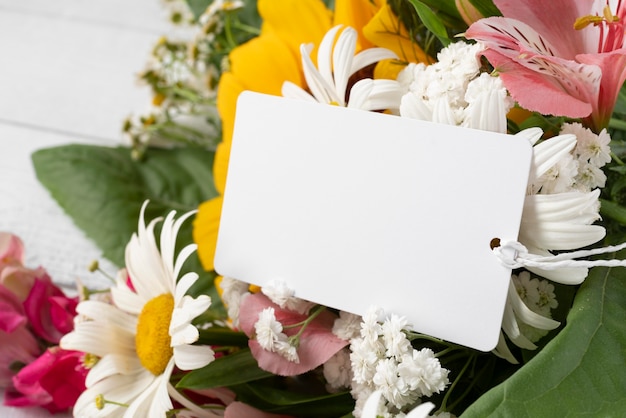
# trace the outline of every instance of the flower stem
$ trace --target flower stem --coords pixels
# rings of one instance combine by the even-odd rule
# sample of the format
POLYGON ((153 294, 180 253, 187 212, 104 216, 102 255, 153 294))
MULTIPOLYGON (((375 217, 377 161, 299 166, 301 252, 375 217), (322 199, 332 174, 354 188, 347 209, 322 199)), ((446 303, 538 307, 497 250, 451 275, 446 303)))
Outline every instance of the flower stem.
POLYGON ((449 398, 455 387, 458 383, 466 371, 469 366, 476 358, 476 354, 471 354, 465 364, 447 391, 442 401, 440 410, 441 408, 442 412, 447 410, 446 405, 449 398))

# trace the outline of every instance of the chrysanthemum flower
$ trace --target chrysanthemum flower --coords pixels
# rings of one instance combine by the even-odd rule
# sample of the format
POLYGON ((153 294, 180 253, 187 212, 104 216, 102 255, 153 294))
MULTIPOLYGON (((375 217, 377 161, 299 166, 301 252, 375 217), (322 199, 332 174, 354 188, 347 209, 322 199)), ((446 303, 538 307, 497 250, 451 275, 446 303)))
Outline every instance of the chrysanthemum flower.
POLYGON ((154 219, 146 226, 143 218, 147 201, 141 209, 138 232, 134 234, 126 248, 126 262, 127 274, 118 275, 117 285, 111 289, 113 304, 90 300, 79 303, 77 310, 79 315, 74 332, 66 335, 60 342, 64 349, 81 351, 100 358, 87 375, 86 389, 77 401, 74 411, 76 416, 105 417, 163 417, 173 406, 170 396, 188 408, 195 410, 201 416, 206 415, 203 410, 190 402, 170 384, 170 377, 175 367, 185 371, 205 366, 215 358, 211 347, 191 345, 198 340, 199 332, 190 322, 209 308, 211 301, 205 294, 195 299, 185 294, 198 278, 197 273, 187 273, 178 280, 184 262, 195 249, 195 244, 187 245, 176 257, 175 252, 176 237, 182 223, 195 212, 190 212, 175 220, 174 210, 163 221, 158 247, 153 230, 161 218, 154 219))

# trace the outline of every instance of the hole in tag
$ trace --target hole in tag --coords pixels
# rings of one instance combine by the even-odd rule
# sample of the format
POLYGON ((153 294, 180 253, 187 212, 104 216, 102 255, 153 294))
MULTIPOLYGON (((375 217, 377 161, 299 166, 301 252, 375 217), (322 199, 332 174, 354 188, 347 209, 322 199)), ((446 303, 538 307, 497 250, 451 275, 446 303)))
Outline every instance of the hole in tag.
POLYGON ((499 247, 501 244, 501 240, 498 238, 493 238, 490 242, 490 247, 493 251, 493 249, 499 247))

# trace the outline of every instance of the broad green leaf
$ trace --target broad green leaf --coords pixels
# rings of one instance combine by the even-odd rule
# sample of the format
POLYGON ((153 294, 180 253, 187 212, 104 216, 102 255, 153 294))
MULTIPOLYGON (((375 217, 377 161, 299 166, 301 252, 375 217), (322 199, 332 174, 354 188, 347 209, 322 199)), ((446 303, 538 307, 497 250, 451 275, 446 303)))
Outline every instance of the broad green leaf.
MULTIPOLYGON (((171 210, 177 210, 179 214, 196 209, 200 203, 217 195, 212 178, 213 153, 205 150, 188 148, 172 149, 148 149, 142 162, 133 160, 129 149, 124 147, 114 148, 85 145, 70 145, 40 150, 34 153, 32 157, 38 179, 46 187, 53 197, 80 229, 99 246, 105 257, 119 266, 124 266, 124 249, 131 236, 137 229, 139 211, 144 200, 151 199, 145 215, 147 220, 167 214, 171 210)), ((180 234, 183 243, 190 243, 191 220, 187 220, 180 234)))
POLYGON ((443 22, 433 11, 430 7, 420 0, 409 0, 417 12, 420 19, 424 24, 439 40, 444 46, 448 45, 451 42, 448 36, 446 28, 443 22))
POLYGON ((350 413, 354 408, 354 400, 348 392, 343 392, 331 394, 324 392, 317 394, 313 387, 317 384, 308 379, 315 378, 308 375, 303 375, 290 378, 284 378, 282 382, 273 378, 271 385, 264 381, 259 381, 230 387, 237 395, 238 400, 268 412, 292 415, 300 417, 313 417, 317 418, 328 417, 340 417, 350 413))
POLYGON ((246 348, 231 354, 218 358, 208 365, 200 369, 195 370, 185 375, 177 385, 178 388, 201 389, 237 385, 274 376, 274 375, 259 368, 256 360, 252 355, 249 349, 246 348))
POLYGON ((568 416, 605 417, 622 416, 626 408, 626 327, 623 322, 626 317, 626 270, 622 268, 594 268, 577 293, 574 304, 568 316, 566 327, 533 359, 505 382, 488 392, 463 413, 462 418, 496 416, 519 417, 545 417, 568 416))

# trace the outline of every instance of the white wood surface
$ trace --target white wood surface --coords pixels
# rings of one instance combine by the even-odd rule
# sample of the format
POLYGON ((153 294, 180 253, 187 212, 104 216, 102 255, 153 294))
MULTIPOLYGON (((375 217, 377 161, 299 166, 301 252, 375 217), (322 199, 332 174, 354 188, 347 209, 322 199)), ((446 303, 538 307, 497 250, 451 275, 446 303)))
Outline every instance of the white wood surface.
MULTIPOLYGON (((147 109, 150 100, 148 89, 137 84, 137 75, 144 67, 152 47, 161 35, 171 34, 173 30, 167 19, 167 12, 160 0, 0 0, 0 49, 2 56, 0 63, 0 230, 16 233, 24 240, 26 249, 26 264, 30 267, 44 266, 57 283, 71 290, 76 278, 94 287, 103 287, 107 281, 100 276, 89 273, 86 268, 93 259, 101 259, 101 253, 67 217, 36 179, 30 158, 31 153, 38 149, 68 143, 117 144, 122 142, 121 125, 125 116, 147 109)), ((44 409, 19 409, 0 406, 0 417, 44 417, 49 415, 44 409)), ((115 273, 115 266, 105 262, 104 268, 115 273)))

